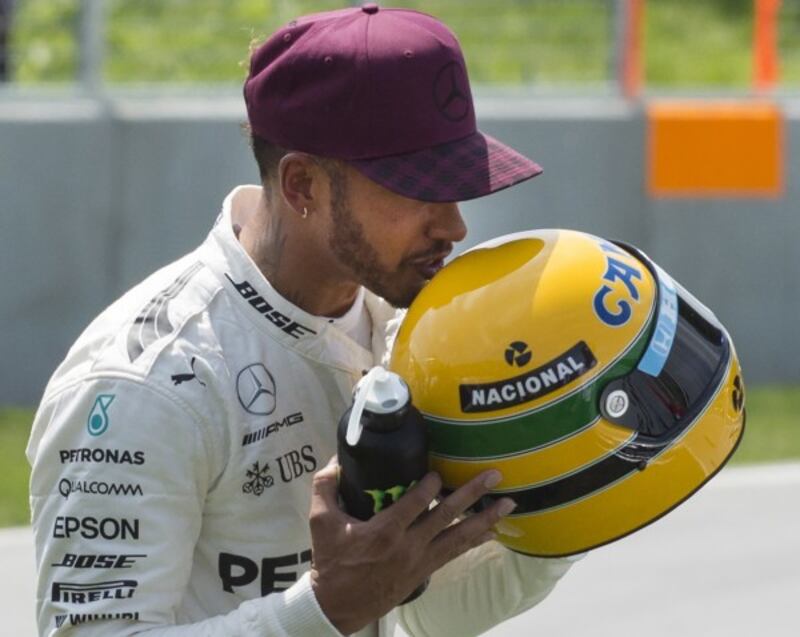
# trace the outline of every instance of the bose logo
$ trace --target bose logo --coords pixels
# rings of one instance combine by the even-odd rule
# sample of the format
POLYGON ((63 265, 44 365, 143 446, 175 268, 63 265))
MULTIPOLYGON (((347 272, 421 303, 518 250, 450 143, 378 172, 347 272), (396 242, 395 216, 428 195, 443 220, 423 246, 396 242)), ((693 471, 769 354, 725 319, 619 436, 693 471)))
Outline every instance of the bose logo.
POLYGON ((299 338, 307 334, 316 334, 316 331, 300 324, 275 309, 260 295, 256 291, 249 282, 243 281, 240 283, 235 282, 228 274, 224 274, 232 284, 243 299, 247 300, 250 305, 276 327, 295 338, 299 338))

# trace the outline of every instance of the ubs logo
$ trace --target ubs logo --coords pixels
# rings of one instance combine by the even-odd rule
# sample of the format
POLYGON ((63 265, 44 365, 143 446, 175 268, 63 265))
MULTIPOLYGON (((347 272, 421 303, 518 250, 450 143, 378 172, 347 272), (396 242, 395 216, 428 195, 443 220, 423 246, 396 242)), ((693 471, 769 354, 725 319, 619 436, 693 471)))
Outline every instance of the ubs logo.
POLYGON ((246 480, 242 487, 242 491, 247 494, 251 493, 256 496, 260 496, 264 492, 265 488, 269 488, 273 486, 274 482, 274 478, 269 474, 269 464, 265 462, 262 468, 258 461, 253 464, 251 468, 246 471, 246 480))
MULTIPOLYGON (((298 450, 292 450, 274 459, 278 466, 280 479, 284 483, 288 483, 308 473, 315 471, 318 464, 311 445, 304 445, 298 450)), ((242 487, 242 493, 260 496, 275 484, 275 478, 271 475, 269 462, 256 461, 246 472, 246 479, 242 487)))
POLYGON ((464 119, 470 112, 471 99, 469 91, 467 76, 463 67, 456 61, 451 61, 442 67, 437 74, 434 84, 434 98, 437 109, 446 119, 452 122, 458 122, 464 119))
POLYGON ((276 388, 274 380, 269 371, 260 363, 254 363, 241 370, 237 377, 236 386, 238 398, 241 405, 247 412, 256 415, 269 415, 276 409, 276 388))

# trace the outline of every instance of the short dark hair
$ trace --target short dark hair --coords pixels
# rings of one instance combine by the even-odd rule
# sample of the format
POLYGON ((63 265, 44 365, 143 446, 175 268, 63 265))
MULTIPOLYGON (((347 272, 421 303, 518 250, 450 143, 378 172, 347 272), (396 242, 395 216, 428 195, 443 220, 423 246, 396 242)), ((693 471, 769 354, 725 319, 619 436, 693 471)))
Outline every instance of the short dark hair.
MULTIPOLYGON (((244 124, 243 129, 249 137, 250 145, 257 163, 263 188, 268 188, 270 179, 277 178, 280 160, 290 151, 254 134, 248 124, 244 124)), ((315 156, 315 159, 332 180, 338 185, 345 180, 340 161, 328 157, 315 156)))
POLYGON ((277 145, 254 134, 248 125, 244 127, 249 137, 250 141, 250 145, 257 163, 262 184, 266 187, 270 180, 278 175, 278 169, 279 163, 283 156, 287 154, 287 150, 277 145))

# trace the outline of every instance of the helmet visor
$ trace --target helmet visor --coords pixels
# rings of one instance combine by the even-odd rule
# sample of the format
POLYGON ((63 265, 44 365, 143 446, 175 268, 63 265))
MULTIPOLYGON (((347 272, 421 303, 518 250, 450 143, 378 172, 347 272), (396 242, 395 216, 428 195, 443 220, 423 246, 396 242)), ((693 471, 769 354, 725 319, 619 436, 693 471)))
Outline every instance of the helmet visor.
POLYGON ((639 451, 642 460, 651 457, 656 450, 668 444, 696 418, 722 383, 731 355, 730 342, 725 330, 708 309, 639 250, 623 244, 618 244, 646 264, 658 282, 658 313, 649 343, 636 368, 627 375, 609 382, 600 395, 600 411, 607 420, 639 432, 635 444, 625 452, 639 451))

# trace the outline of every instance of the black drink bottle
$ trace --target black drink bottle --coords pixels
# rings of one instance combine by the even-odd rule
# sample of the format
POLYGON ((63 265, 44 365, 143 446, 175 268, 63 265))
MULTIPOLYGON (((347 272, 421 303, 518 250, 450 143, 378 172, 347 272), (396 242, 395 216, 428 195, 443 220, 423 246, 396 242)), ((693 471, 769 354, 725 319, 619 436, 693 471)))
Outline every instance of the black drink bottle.
MULTIPOLYGON (((428 471, 427 430, 421 415, 412 404, 408 387, 399 376, 380 367, 374 367, 356 386, 353 405, 342 416, 338 428, 339 493, 345 509, 349 515, 365 521, 395 502, 428 471)), ((411 594, 403 603, 409 602, 419 596, 427 586, 427 580, 411 594)))

